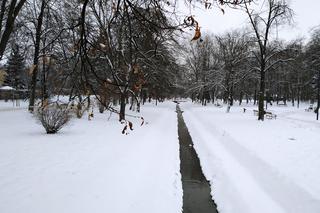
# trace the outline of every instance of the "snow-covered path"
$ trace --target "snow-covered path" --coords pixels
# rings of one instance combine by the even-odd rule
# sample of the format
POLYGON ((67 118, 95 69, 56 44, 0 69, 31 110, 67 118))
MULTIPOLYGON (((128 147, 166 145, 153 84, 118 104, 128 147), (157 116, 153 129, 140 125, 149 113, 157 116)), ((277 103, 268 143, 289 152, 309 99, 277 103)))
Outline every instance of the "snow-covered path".
MULTIPOLYGON (((315 143, 320 136, 307 128, 295 128, 297 124, 288 124, 287 117, 274 121, 268 121, 264 124, 257 123, 252 115, 239 113, 242 109, 238 107, 238 113, 225 114, 222 109, 198 107, 185 104, 184 111, 184 117, 199 156, 206 178, 210 180, 214 188, 213 196, 221 213, 230 212, 258 213, 281 212, 294 213, 302 212, 315 213, 320 211, 319 180, 319 171, 311 171, 319 168, 320 159, 315 157, 320 150, 320 146, 315 143), (287 139, 293 135, 297 135, 293 139, 298 145, 287 139), (305 135, 305 141, 298 140, 301 135, 305 135), (314 151, 304 152, 312 147, 314 151), (291 135, 290 131, 297 131, 291 135), (288 128, 286 131, 280 128, 288 128), (295 169, 295 174, 291 173, 295 169)), ((317 124, 313 124, 312 128, 317 128, 317 124)))
POLYGON ((178 123, 178 131, 180 147, 180 158, 181 162, 180 167, 180 171, 182 176, 183 196, 183 213, 217 213, 217 208, 214 202, 210 193, 211 192, 211 188, 209 183, 206 179, 203 173, 201 168, 199 159, 196 152, 193 147, 193 143, 187 128, 183 119, 182 111, 180 109, 179 105, 177 105, 178 123))
POLYGON ((147 212, 158 213, 174 213, 181 212, 182 206, 182 190, 180 173, 179 148, 177 132, 177 120, 175 110, 175 104, 166 103, 156 107, 151 105, 143 107, 142 113, 148 123, 147 125, 140 127, 140 120, 135 121, 134 126, 135 131, 127 135, 120 134, 123 126, 117 122, 117 116, 113 116, 110 121, 106 121, 109 114, 95 113, 95 118, 91 121, 87 121, 85 117, 80 120, 75 119, 71 124, 56 135, 46 135, 42 129, 27 112, 21 110, 14 112, 0 112, 0 207, 0 213, 69 213, 73 212, 82 213, 106 212, 119 213, 142 213, 147 212))

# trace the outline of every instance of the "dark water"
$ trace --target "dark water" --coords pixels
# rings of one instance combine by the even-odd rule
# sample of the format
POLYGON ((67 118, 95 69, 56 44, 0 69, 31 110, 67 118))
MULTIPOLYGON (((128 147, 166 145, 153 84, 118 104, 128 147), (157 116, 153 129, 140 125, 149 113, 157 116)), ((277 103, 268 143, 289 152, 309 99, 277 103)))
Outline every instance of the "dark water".
POLYGON ((183 213, 214 213, 218 212, 215 204, 210 194, 210 185, 204 176, 200 166, 200 162, 198 157, 193 147, 193 143, 187 128, 183 119, 182 112, 177 103, 178 125, 178 131, 180 146, 180 158, 181 162, 180 169, 182 175, 183 193, 183 213))

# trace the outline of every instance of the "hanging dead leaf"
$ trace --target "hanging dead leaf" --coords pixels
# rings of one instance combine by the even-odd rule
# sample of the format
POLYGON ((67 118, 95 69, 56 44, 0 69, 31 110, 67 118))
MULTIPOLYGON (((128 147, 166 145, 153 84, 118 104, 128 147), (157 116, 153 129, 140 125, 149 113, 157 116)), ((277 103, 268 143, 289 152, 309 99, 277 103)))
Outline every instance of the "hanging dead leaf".
POLYGON ((205 4, 205 9, 210 9, 212 4, 210 2, 206 1, 205 4))
POLYGON ((194 26, 195 21, 193 17, 191 16, 189 16, 184 19, 184 23, 188 26, 194 26))
POLYGON ((141 87, 141 85, 139 84, 135 84, 133 87, 133 91, 136 92, 140 91, 141 87))
POLYGON ((197 25, 195 30, 195 34, 191 41, 198 40, 201 36, 201 34, 200 27, 197 25))
POLYGON ((140 69, 139 70, 139 65, 135 64, 133 66, 133 70, 134 74, 138 74, 140 69))

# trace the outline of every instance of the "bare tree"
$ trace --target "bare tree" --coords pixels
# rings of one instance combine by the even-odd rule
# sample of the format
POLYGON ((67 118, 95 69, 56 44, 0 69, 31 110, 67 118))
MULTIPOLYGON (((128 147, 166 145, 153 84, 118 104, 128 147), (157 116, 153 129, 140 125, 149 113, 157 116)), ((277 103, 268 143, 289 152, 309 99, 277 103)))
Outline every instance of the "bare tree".
POLYGON ((138 97, 147 76, 151 81, 150 74, 156 79, 155 75, 151 70, 159 70, 156 64, 160 57, 165 55, 164 41, 168 39, 174 30, 178 28, 179 24, 175 25, 168 20, 166 16, 167 11, 162 2, 150 0, 141 3, 137 1, 120 0, 113 4, 111 2, 103 0, 97 0, 95 1, 84 1, 80 20, 81 26, 81 33, 79 43, 80 68, 86 84, 92 93, 96 94, 101 87, 114 89, 119 96, 120 103, 119 120, 125 120, 125 108, 127 103, 127 99, 130 95, 139 102, 138 97), (95 63, 104 64, 104 69, 100 69, 95 63), (89 31, 89 21, 94 22, 89 31), (104 84, 109 84, 113 87, 105 87, 104 84))
POLYGON ((266 11, 261 13, 251 9, 249 3, 244 3, 244 7, 245 11, 249 18, 255 37, 255 41, 258 46, 258 50, 255 54, 255 57, 259 65, 256 69, 259 72, 260 76, 259 101, 258 106, 259 112, 258 116, 258 120, 264 120, 264 116, 265 112, 264 108, 265 92, 265 80, 266 72, 274 66, 283 60, 279 60, 272 62, 271 61, 274 55, 273 52, 268 50, 268 44, 269 46, 271 32, 276 25, 287 23, 291 20, 292 16, 292 11, 285 0, 266 0, 265 3, 266 11))
POLYGON ((216 36, 218 47, 218 54, 215 56, 218 57, 221 62, 222 66, 222 70, 224 74, 224 82, 223 86, 225 95, 224 94, 224 99, 228 104, 228 108, 227 112, 229 112, 231 106, 233 106, 234 98, 234 91, 235 87, 245 79, 249 71, 246 66, 246 60, 248 59, 249 45, 248 39, 245 34, 239 31, 234 31, 221 36, 216 36))
POLYGON ((314 96, 317 101, 317 107, 316 105, 315 113, 317 114, 316 119, 319 120, 320 102, 320 30, 318 29, 313 32, 311 40, 308 44, 306 54, 307 55, 308 67, 309 68, 311 72, 312 78, 310 82, 312 85, 313 89, 312 94, 313 92, 313 98, 314 96))
POLYGON ((214 98, 214 94, 217 89, 222 87, 224 75, 221 71, 221 62, 217 56, 218 55, 217 50, 218 48, 213 37, 208 35, 204 37, 202 42, 197 42, 194 44, 192 44, 184 51, 185 57, 186 76, 187 86, 186 92, 192 97, 192 101, 193 100, 199 99, 203 105, 206 105, 206 102, 214 98))
MULTIPOLYGON (((33 112, 34 110, 35 97, 38 71, 38 66, 40 50, 40 45, 42 32, 42 28, 44 16, 44 12, 47 4, 49 0, 42 0, 39 13, 35 23, 34 22, 35 28, 35 32, 34 47, 33 64, 31 70, 32 75, 30 89, 29 109, 30 112, 33 112)), ((33 4, 37 4, 36 0, 33 4)))

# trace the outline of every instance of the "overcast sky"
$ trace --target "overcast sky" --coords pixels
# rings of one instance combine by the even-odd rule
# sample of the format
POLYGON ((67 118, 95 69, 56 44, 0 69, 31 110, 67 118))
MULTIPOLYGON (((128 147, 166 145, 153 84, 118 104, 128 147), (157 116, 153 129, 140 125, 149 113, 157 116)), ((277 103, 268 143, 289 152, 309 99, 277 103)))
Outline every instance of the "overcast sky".
MULTIPOLYGON (((196 20, 198 20, 200 24, 202 31, 208 31, 219 34, 229 30, 233 28, 242 28, 248 25, 248 20, 246 15, 243 11, 239 11, 227 8, 224 15, 218 8, 214 8, 209 10, 205 10, 202 5, 202 8, 190 8, 186 9, 180 2, 179 9, 181 11, 187 12, 187 15, 195 15, 196 20)), ((288 26, 279 28, 278 31, 279 38, 283 39, 288 40, 294 39, 298 37, 303 37, 307 39, 310 34, 310 30, 316 26, 320 24, 320 0, 290 0, 289 3, 295 14, 294 18, 294 22, 293 26, 288 26)), ((257 0, 257 2, 263 2, 263 0, 257 0)))

